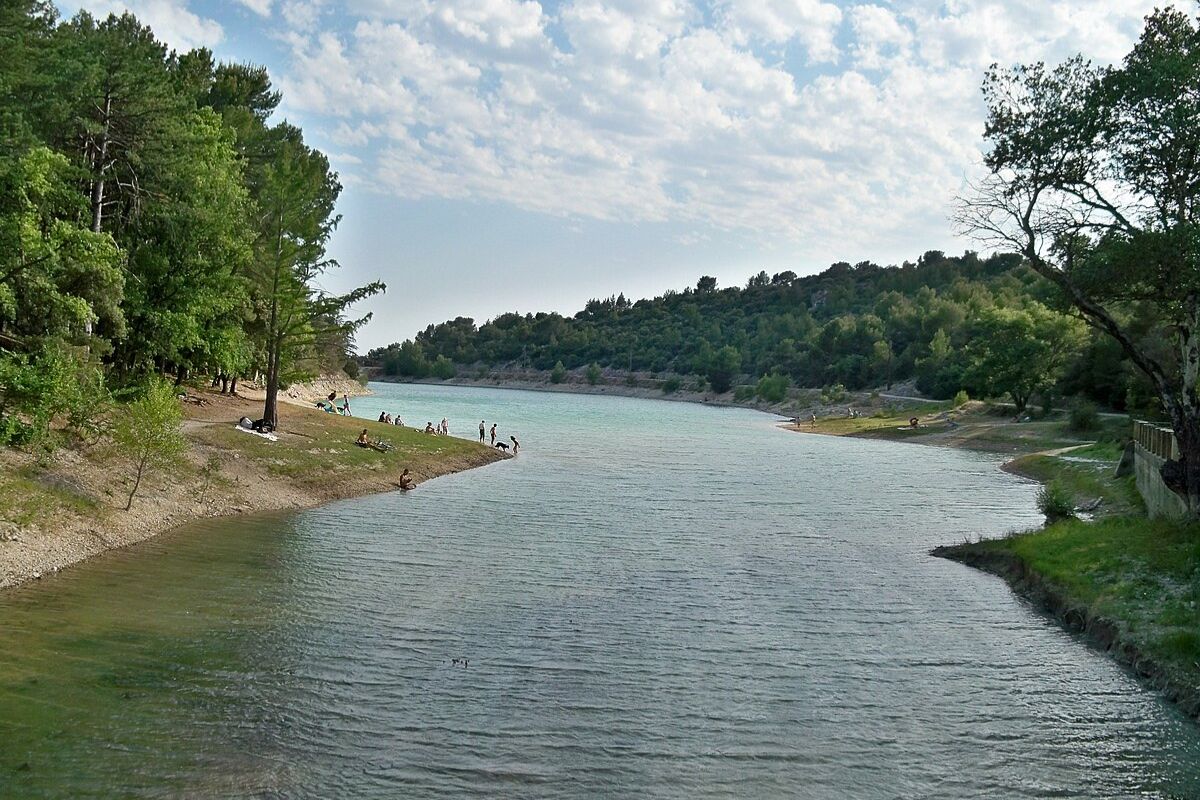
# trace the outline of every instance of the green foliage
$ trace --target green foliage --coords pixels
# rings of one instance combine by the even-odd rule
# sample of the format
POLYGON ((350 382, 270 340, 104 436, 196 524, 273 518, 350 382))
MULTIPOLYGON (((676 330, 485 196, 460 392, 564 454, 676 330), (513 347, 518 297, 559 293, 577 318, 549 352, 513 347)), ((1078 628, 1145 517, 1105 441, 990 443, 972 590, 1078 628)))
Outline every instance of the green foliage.
POLYGON ((587 368, 585 374, 586 379, 589 385, 596 385, 603 382, 601 369, 598 364, 592 363, 587 368))
POLYGON ((16 354, 0 351, 0 444, 20 445, 39 452, 50 451, 57 444, 49 426, 58 416, 63 416, 68 430, 85 439, 95 441, 103 431, 102 421, 111 400, 102 372, 94 365, 84 360, 82 354, 62 346, 49 346, 32 355, 16 354))
MULTIPOLYGON (((746 287, 717 290, 713 281, 632 304, 622 296, 591 300, 576 315, 567 317, 552 313, 504 314, 480 325, 466 316, 428 327, 413 339, 431 359, 442 353, 456 363, 481 363, 495 367, 521 365, 551 372, 560 361, 568 371, 595 363, 603 368, 709 377, 718 352, 727 346, 736 349, 741 362, 730 383, 746 374, 752 383, 773 372, 788 377, 793 386, 817 387, 841 384, 853 391, 915 378, 919 389, 937 398, 949 398, 965 386, 966 354, 982 314, 991 309, 1025 310, 1048 301, 1053 291, 1011 254, 982 259, 971 252, 954 258, 932 250, 915 261, 895 267, 839 263, 819 274, 799 278, 782 274, 764 284, 758 275, 746 287)), ((1129 375, 1120 355, 1097 349, 1094 337, 1069 343, 1066 373, 1074 393, 1119 395, 1118 408, 1124 397, 1129 375)), ((365 361, 386 372, 403 343, 370 351, 365 361)))
POLYGON ((760 377, 755 389, 756 396, 765 401, 775 403, 781 402, 786 399, 790 383, 788 376, 777 373, 760 377))
POLYGON ((1040 512, 1044 514, 1048 521, 1052 522, 1075 517, 1075 501, 1071 493, 1062 482, 1054 479, 1039 488, 1036 499, 1037 506, 1040 512))
POLYGON ((430 372, 432 376, 445 380, 453 379, 457 372, 454 364, 443 355, 439 354, 430 368, 430 372))
POLYGON ((1094 431, 1100 429, 1100 418, 1096 405, 1084 399, 1076 399, 1072 404, 1069 411, 1068 426, 1070 430, 1083 433, 1094 431))
POLYGON ((830 405, 844 402, 847 396, 846 389, 842 384, 836 384, 832 386, 824 387, 820 393, 820 402, 824 405, 830 405))
POLYGON ((1053 386, 1062 375, 1070 356, 1077 351, 1085 338, 1081 322, 1051 311, 1040 304, 1030 303, 1024 310, 1001 308, 986 309, 970 324, 973 333, 965 352, 966 368, 963 381, 976 396, 992 397, 1008 394, 1012 399, 1018 413, 1024 411, 1033 394, 1053 386))
POLYGON ((565 381, 567 373, 562 361, 560 359, 555 365, 551 372, 550 377, 551 382, 555 384, 560 384, 565 381))
POLYGON ((960 408, 970 401, 970 395, 964 390, 960 389, 955 394, 952 401, 953 408, 960 408))
POLYGON ((734 388, 733 399, 738 402, 742 402, 750 400, 755 397, 756 391, 756 387, 752 385, 741 385, 734 388))
POLYGON ((672 394, 678 391, 681 387, 681 380, 677 377, 672 377, 663 381, 661 389, 664 394, 672 394))
POLYGON ((740 373, 742 360, 740 352, 732 346, 726 345, 715 352, 709 361, 706 371, 706 376, 714 393, 721 394, 729 391, 736 376, 740 373))
POLYGON ((111 436, 120 453, 131 465, 133 480, 124 510, 129 510, 144 477, 152 471, 166 467, 173 463, 187 447, 181 432, 182 412, 172 387, 165 382, 155 381, 148 385, 141 397, 118 409, 111 436))

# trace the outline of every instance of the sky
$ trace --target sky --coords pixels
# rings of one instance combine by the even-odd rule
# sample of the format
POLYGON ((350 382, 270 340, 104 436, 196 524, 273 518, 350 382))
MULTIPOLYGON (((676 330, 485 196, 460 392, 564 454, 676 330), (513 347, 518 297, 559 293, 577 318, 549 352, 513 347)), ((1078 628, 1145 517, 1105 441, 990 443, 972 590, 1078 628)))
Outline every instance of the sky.
POLYGON ((63 14, 132 11, 172 48, 209 47, 220 60, 265 64, 284 97, 278 114, 303 127, 308 142, 327 153, 345 188, 338 207, 343 218, 329 249, 343 266, 323 283, 334 292, 380 278, 388 292, 356 307, 375 316, 357 337, 360 351, 408 338, 427 325, 462 315, 482 322, 506 311, 575 313, 591 297, 650 297, 713 274, 722 286, 740 284, 757 271, 813 273, 837 261, 897 264, 933 249, 956 253, 980 246, 955 231, 950 219, 953 201, 981 172, 984 109, 979 88, 987 65, 1059 61, 1077 52, 1101 64, 1119 61, 1132 44, 1155 0, 545 0, 57 0, 63 14))

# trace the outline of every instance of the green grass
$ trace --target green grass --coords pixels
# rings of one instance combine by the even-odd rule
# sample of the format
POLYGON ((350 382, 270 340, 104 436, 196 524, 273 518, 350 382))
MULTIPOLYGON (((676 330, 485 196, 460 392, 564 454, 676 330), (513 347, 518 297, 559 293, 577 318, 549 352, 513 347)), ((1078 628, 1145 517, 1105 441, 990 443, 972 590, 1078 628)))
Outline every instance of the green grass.
POLYGON ((14 469, 6 469, 0 473, 0 522, 14 523, 19 526, 25 526, 60 513, 95 513, 98 504, 92 499, 68 490, 55 487, 38 478, 37 467, 21 467, 14 469))
MULTIPOLYGON (((819 417, 816 428, 817 432, 839 435, 846 435, 870 433, 882 433, 899 438, 922 435, 935 430, 945 429, 940 425, 919 427, 915 429, 897 430, 901 426, 907 427, 912 417, 921 417, 950 409, 950 403, 929 402, 917 404, 904 408, 892 408, 886 407, 855 418, 844 416, 819 417)), ((801 418, 801 429, 809 428, 809 423, 801 418)))
POLYGON ((1043 483, 1056 481, 1068 491, 1078 506, 1100 497, 1102 502, 1097 512, 1106 515, 1135 513, 1144 511, 1144 505, 1132 476, 1119 479, 1112 477, 1121 451, 1114 443, 1098 443, 1055 456, 1041 455, 1028 455, 1013 460, 1008 466, 1011 471, 1043 483))
POLYGON ((242 459, 251 459, 267 473, 288 478, 301 484, 313 485, 357 474, 398 471, 406 467, 416 471, 444 460, 480 453, 481 445, 460 438, 432 436, 418 430, 334 415, 289 410, 280 427, 280 441, 270 442, 235 430, 232 425, 219 424, 202 428, 191 435, 197 440, 227 453, 237 453, 242 459), (354 442, 365 427, 371 439, 390 443, 394 449, 385 453, 357 446, 354 442))
POLYGON ((1200 524, 1188 524, 1135 516, 1110 517, 1095 522, 1063 521, 1041 530, 1000 540, 986 540, 967 547, 1008 551, 1021 559, 1031 570, 1061 590, 1072 604, 1086 607, 1095 615, 1112 620, 1138 648, 1177 674, 1200 682, 1200 524))

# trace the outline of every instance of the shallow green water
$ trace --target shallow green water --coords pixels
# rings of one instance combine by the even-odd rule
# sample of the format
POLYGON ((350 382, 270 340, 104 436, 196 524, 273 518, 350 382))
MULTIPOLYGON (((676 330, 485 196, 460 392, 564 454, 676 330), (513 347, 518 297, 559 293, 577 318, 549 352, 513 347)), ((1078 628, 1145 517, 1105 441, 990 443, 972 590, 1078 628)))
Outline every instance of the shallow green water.
POLYGON ((1033 524, 1032 487, 999 471, 993 457, 918 446, 796 435, 778 430, 764 414, 649 401, 481 390, 382 386, 353 405, 360 416, 399 411, 410 425, 450 417, 452 430, 472 435, 481 416, 526 448, 517 459, 425 484, 417 492, 356 499, 302 514, 211 522, 100 559, 0 597, 0 796, 6 797, 1112 797, 1200 797, 1200 731, 1119 668, 1032 612, 996 579, 926 555, 932 545, 1033 524))

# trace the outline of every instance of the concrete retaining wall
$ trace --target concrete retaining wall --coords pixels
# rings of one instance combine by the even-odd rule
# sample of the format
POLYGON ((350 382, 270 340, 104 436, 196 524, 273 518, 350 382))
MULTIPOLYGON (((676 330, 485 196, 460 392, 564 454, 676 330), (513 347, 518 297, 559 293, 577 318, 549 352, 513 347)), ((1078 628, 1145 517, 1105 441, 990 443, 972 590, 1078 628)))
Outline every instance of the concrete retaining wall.
POLYGON ((1171 430, 1140 421, 1134 421, 1134 465, 1137 487, 1146 505, 1148 515, 1152 518, 1164 517, 1175 518, 1184 516, 1188 511, 1184 498, 1172 490, 1163 482, 1160 471, 1167 458, 1179 458, 1178 447, 1171 430))

